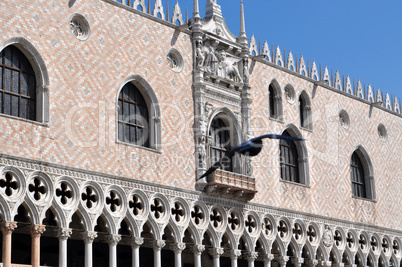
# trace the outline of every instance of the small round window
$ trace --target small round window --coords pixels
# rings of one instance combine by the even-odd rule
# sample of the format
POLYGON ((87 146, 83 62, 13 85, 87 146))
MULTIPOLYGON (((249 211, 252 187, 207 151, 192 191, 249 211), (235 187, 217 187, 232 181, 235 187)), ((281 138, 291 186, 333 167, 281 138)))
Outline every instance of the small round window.
POLYGON ((69 25, 70 32, 78 39, 83 41, 89 38, 90 30, 89 24, 85 17, 79 14, 74 14, 71 19, 69 25))
POLYGON ((183 67, 183 59, 180 53, 180 52, 173 48, 169 51, 169 52, 167 56, 167 63, 170 68, 175 72, 181 72, 181 71, 183 67))
POLYGON ((348 113, 344 110, 341 110, 339 113, 339 120, 340 124, 343 128, 348 129, 350 124, 350 121, 348 113))
POLYGON ((385 127, 381 122, 378 126, 378 133, 379 137, 382 141, 386 141, 387 137, 387 131, 385 127))

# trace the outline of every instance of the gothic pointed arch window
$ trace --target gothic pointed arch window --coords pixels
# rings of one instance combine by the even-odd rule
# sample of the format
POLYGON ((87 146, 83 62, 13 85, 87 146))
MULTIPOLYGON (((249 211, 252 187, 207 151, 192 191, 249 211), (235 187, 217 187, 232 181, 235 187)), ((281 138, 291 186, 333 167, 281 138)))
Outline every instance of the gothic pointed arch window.
POLYGON ((300 94, 299 99, 299 110, 300 126, 305 129, 311 130, 313 129, 312 118, 311 105, 310 100, 306 92, 304 91, 300 94))
POLYGON ((268 88, 269 94, 269 114, 271 119, 280 120, 282 120, 282 105, 281 90, 279 84, 278 84, 275 79, 269 86, 269 90, 268 88))
POLYGON ((216 116, 212 121, 210 126, 209 135, 211 139, 210 152, 210 159, 211 165, 218 161, 223 161, 222 170, 233 172, 233 165, 232 158, 228 156, 228 152, 232 149, 230 134, 231 136, 230 129, 226 125, 222 118, 216 116))
POLYGON ((374 200, 375 199, 374 182, 372 171, 372 166, 367 154, 365 150, 361 148, 359 148, 353 152, 351 157, 350 164, 351 183, 352 189, 352 195, 355 197, 374 200))
MULTIPOLYGON (((282 181, 286 181, 305 185, 309 185, 309 171, 307 150, 305 146, 304 142, 297 142, 290 140, 280 140, 279 144, 280 166, 280 176, 282 181)), ((282 135, 302 138, 301 134, 293 124, 282 133, 282 135)))
POLYGON ((120 141, 137 145, 147 147, 149 147, 149 123, 148 108, 144 98, 141 93, 135 85, 131 83, 127 83, 120 92, 119 99, 119 139, 120 141))
POLYGON ((154 92, 150 85, 140 75, 131 75, 125 79, 118 94, 117 103, 118 101, 117 128, 118 128, 117 135, 118 141, 127 144, 134 145, 139 147, 159 150, 161 146, 160 109, 158 101, 154 92))
POLYGON ((37 120, 36 107, 36 82, 35 73, 27 57, 14 45, 9 45, 0 52, 0 103, 1 113, 30 120, 37 120))

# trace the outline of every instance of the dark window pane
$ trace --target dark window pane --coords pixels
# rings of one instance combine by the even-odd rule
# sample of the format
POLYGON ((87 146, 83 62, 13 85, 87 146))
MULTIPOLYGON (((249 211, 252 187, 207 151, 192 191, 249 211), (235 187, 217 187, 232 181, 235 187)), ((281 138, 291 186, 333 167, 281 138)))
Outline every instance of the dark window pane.
POLYGON ((21 94, 24 95, 28 95, 28 89, 29 75, 25 73, 24 72, 21 76, 21 94))
POLYGON ((12 56, 12 67, 16 68, 20 68, 19 59, 19 55, 18 51, 15 51, 12 56))
POLYGON ((123 121, 124 120, 123 113, 123 101, 121 100, 118 101, 119 108, 118 119, 119 121, 123 121))
POLYGON ((125 132, 125 136, 124 139, 126 142, 130 142, 130 126, 126 124, 124 128, 125 132))
POLYGON ((130 104, 129 106, 130 110, 129 113, 130 111, 130 118, 129 122, 134 124, 138 124, 138 122, 136 120, 136 113, 135 106, 134 104, 130 104))
POLYGON ((3 78, 4 68, 0 66, 0 89, 3 89, 3 78))
POLYGON ((36 98, 36 86, 35 77, 33 76, 29 76, 29 81, 28 88, 29 96, 32 98, 36 98))
POLYGON ((5 71, 5 77, 4 86, 4 90, 10 91, 11 89, 11 81, 12 77, 11 76, 11 70, 6 68, 5 71))
POLYGON ((124 129, 123 131, 124 127, 123 123, 119 122, 118 125, 118 138, 120 141, 124 141, 124 134, 123 136, 124 131, 124 129))
POLYGON ((125 102, 124 103, 124 108, 123 106, 124 114, 124 120, 126 123, 130 121, 130 116, 129 103, 125 102))
POLYGON ((28 105, 28 100, 24 98, 21 98, 21 112, 20 117, 23 118, 28 119, 27 115, 28 105))
POLYGON ((29 100, 29 106, 28 110, 29 114, 29 119, 32 120, 36 120, 36 102, 33 100, 29 100))
POLYGON ((138 141, 136 137, 136 128, 137 127, 133 126, 128 127, 130 128, 130 143, 134 143, 134 144, 138 143, 138 141))
POLYGON ((17 93, 18 95, 19 91, 19 71, 12 71, 12 92, 17 93))
POLYGON ((143 135, 143 129, 141 128, 137 128, 137 143, 138 145, 142 145, 146 142, 143 142, 146 140, 143 140, 144 136, 143 135))
POLYGON ((17 116, 19 115, 19 97, 15 96, 12 96, 12 114, 10 115, 17 116))
POLYGON ((5 50, 4 61, 4 65, 9 66, 13 65, 12 64, 12 47, 10 46, 4 49, 5 50))
POLYGON ((11 98, 9 94, 4 94, 4 113, 10 115, 11 115, 11 98))

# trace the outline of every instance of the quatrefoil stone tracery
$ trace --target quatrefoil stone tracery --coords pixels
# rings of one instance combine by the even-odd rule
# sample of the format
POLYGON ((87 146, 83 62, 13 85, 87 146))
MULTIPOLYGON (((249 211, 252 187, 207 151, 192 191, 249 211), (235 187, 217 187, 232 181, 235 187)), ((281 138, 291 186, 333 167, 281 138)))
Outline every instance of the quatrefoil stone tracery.
POLYGON ((217 228, 221 225, 223 220, 219 210, 215 208, 212 212, 210 216, 211 223, 212 223, 215 228, 217 228))
POLYGON ((38 201, 41 200, 43 194, 44 195, 45 195, 47 191, 46 187, 44 186, 42 181, 39 177, 35 177, 32 181, 32 182, 33 183, 29 184, 28 189, 33 195, 34 199, 38 201))
POLYGON ((121 201, 118 195, 115 191, 110 191, 109 195, 110 196, 106 197, 106 204, 110 206, 109 207, 112 212, 116 212, 119 208, 121 205, 121 201))
POLYGON ((270 235, 272 232, 272 225, 271 221, 267 218, 264 218, 264 222, 262 224, 262 228, 266 236, 270 235))
POLYGON ((59 188, 56 189, 56 196, 60 198, 60 202, 64 205, 66 205, 72 197, 72 192, 69 187, 65 182, 61 182, 59 188))
POLYGON ((191 217, 194 223, 197 225, 201 224, 204 220, 204 215, 201 208, 198 206, 194 206, 194 210, 191 213, 191 217))
POLYGON ((254 217, 250 215, 249 216, 248 214, 247 219, 245 222, 245 226, 247 229, 249 233, 253 233, 256 229, 257 223, 256 225, 256 221, 254 217))
POLYGON ((133 214, 136 216, 141 215, 143 211, 144 207, 143 201, 142 200, 139 196, 135 195, 133 195, 132 198, 133 199, 129 201, 129 208, 132 209, 133 214))
POLYGON ((18 184, 15 180, 12 174, 7 172, 4 177, 4 178, 0 180, 0 186, 1 188, 5 188, 5 192, 7 196, 12 196, 15 190, 16 191, 18 188, 18 184))
POLYGON ((153 212, 156 219, 159 219, 164 213, 164 208, 161 200, 157 199, 154 199, 153 204, 151 204, 151 212, 153 212))
POLYGON ((286 223, 282 220, 279 223, 278 228, 278 232, 281 238, 285 238, 287 235, 288 231, 288 227, 286 223))
POLYGON ((97 200, 97 196, 94 193, 92 188, 88 186, 86 188, 84 193, 82 193, 82 201, 84 201, 87 207, 87 208, 91 209, 94 205, 96 205, 97 200))
POLYGON ((238 229, 240 222, 240 221, 237 214, 233 212, 232 212, 229 217, 228 220, 229 225, 230 225, 232 230, 234 231, 234 230, 238 229))
POLYGON ((308 228, 307 233, 308 238, 310 242, 314 242, 315 241, 317 237, 317 233, 314 227, 310 225, 308 228))
POLYGON ((175 218, 176 222, 181 222, 183 217, 184 217, 184 210, 182 205, 178 202, 177 202, 173 205, 175 206, 171 209, 172 215, 175 218))

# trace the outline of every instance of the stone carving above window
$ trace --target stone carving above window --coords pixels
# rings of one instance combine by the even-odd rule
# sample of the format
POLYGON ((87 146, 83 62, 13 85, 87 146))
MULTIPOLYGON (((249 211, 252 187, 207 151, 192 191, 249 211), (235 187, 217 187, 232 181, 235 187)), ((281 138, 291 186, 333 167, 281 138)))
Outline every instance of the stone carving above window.
POLYGON ((339 113, 339 120, 340 124, 343 128, 348 129, 350 124, 350 119, 348 114, 345 110, 341 110, 339 113))
POLYGON ((69 27, 72 34, 79 40, 83 41, 89 38, 90 30, 89 24, 85 17, 79 14, 74 14, 71 19, 70 22, 69 27))
MULTIPOLYGON (((244 63, 241 59, 229 53, 228 54, 228 50, 233 50, 233 47, 226 48, 222 46, 217 46, 211 45, 208 41, 204 43, 198 40, 196 51, 196 65, 197 69, 201 70, 213 76, 216 76, 225 79, 231 80, 235 82, 243 83, 243 78, 240 73, 239 69, 239 65, 244 63)), ((248 72, 244 75, 248 78, 248 72)))
POLYGON ((385 141, 387 140, 387 131, 385 127, 381 122, 378 126, 378 133, 380 140, 385 141))

